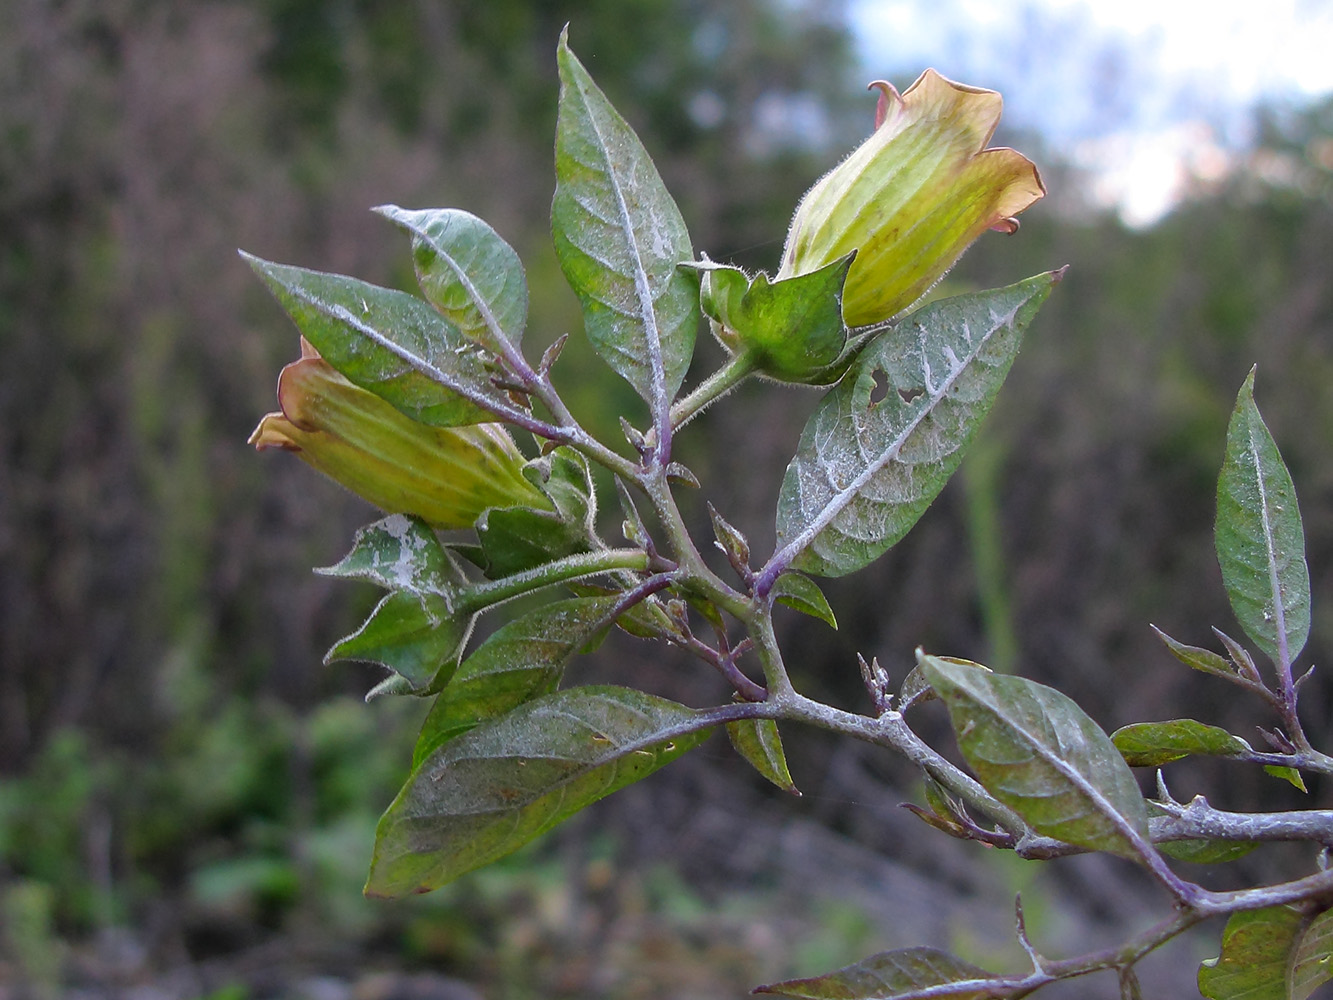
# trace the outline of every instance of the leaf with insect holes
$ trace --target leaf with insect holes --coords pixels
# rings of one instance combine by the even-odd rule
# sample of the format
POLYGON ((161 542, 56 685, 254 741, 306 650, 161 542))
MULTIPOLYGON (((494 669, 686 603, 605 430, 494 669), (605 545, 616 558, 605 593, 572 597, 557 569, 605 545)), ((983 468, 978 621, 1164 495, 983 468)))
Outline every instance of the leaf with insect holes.
POLYGON ((502 716, 479 725, 428 754, 381 819, 366 893, 371 896, 392 897, 433 889, 508 854, 599 799, 650 774, 702 742, 711 730, 700 714, 684 706, 631 689, 606 686, 588 686, 559 691, 525 703, 502 716))
POLYGON ((1020 677, 1000 675, 968 665, 922 654, 918 660, 923 673, 947 706, 960 749, 981 784, 999 800, 1012 808, 1037 832, 1077 846, 1139 859, 1149 847, 1147 808, 1132 773, 1111 740, 1071 699, 1054 689, 1020 677))
POLYGON ((513 404, 492 383, 490 374, 473 343, 426 302, 410 294, 377 286, 354 278, 273 263, 242 254, 291 316, 304 337, 330 365, 353 383, 377 395, 408 416, 430 426, 457 426, 497 419, 488 405, 513 412, 513 404))
POLYGON ((681 215, 644 147, 568 47, 566 34, 562 34, 556 54, 561 84, 556 143, 556 190, 552 208, 552 228, 558 260, 566 278, 582 302, 586 332, 596 352, 648 402, 655 416, 662 416, 690 366, 699 319, 697 275, 677 265, 694 257, 689 235, 681 215))
POLYGON ((758 987, 752 992, 813 1000, 893 1000, 898 997, 918 995, 919 991, 938 986, 970 984, 976 987, 946 993, 953 1000, 973 1000, 1010 995, 1002 989, 997 977, 946 952, 931 947, 915 947, 883 952, 827 975, 786 981, 758 987))
POLYGON ((1215 539, 1218 561, 1234 613, 1253 642, 1272 660, 1289 666, 1305 647, 1310 628, 1310 587, 1302 522, 1292 479, 1253 399, 1254 369, 1241 388, 1228 428, 1225 460, 1218 481, 1215 539))
POLYGON ((861 568, 887 551, 916 523, 960 463, 965 448, 993 401, 1017 353, 1022 334, 1061 274, 1053 271, 1005 288, 940 300, 917 311, 869 344, 810 418, 782 483, 777 515, 778 550, 769 565, 824 576, 841 576, 861 568))

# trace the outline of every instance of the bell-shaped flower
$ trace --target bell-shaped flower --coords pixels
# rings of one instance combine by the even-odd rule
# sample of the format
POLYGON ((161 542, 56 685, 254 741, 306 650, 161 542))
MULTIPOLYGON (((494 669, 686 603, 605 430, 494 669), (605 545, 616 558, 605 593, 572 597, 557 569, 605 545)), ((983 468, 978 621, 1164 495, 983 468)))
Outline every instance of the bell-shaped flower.
POLYGON ((488 423, 446 428, 429 426, 413 420, 376 395, 349 382, 302 339, 302 358, 284 367, 278 382, 279 411, 265 415, 248 441, 258 449, 278 448, 292 451, 310 465, 388 513, 415 514, 439 529, 470 527, 485 510, 494 507, 523 506, 550 508, 550 503, 521 473, 526 460, 501 424, 488 423))
POLYGON ((1034 164, 1012 148, 986 148, 1001 115, 1002 97, 994 91, 959 85, 929 69, 902 95, 883 80, 871 85, 881 88, 874 134, 808 191, 796 209, 777 279, 810 273, 857 250, 843 290, 842 311, 847 326, 863 326, 891 319, 919 300, 986 229, 1014 232, 1018 214, 1044 195, 1045 189, 1034 164))

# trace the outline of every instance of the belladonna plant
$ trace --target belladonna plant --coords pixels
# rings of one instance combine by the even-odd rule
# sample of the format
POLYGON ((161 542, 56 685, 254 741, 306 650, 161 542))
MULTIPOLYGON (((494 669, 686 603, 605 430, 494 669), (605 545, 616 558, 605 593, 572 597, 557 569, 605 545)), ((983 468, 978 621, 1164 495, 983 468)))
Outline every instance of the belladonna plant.
POLYGON ((778 603, 837 627, 816 579, 853 574, 907 534, 955 470, 1016 357, 1024 333, 1063 271, 920 305, 923 295, 985 229, 1006 230, 1044 192, 1035 167, 1016 151, 986 148, 1000 113, 1000 96, 927 73, 901 95, 883 83, 874 133, 800 200, 777 275, 751 274, 696 254, 683 220, 639 140, 561 39, 553 235, 560 266, 583 307, 584 337, 647 406, 646 426, 622 419, 625 441, 603 441, 586 431, 557 390, 559 342, 534 363, 522 351, 528 299, 519 257, 488 224, 462 210, 377 210, 408 234, 422 297, 345 277, 247 258, 297 324, 307 346, 280 378, 280 412, 265 417, 252 441, 291 451, 384 509, 388 516, 360 530, 347 557, 324 572, 374 582, 386 595, 369 619, 329 653, 383 664, 388 676, 372 693, 431 699, 406 783, 379 823, 366 893, 392 897, 431 890, 505 855, 601 798, 653 772, 723 728, 736 752, 775 785, 794 792, 778 725, 808 724, 903 755, 922 771, 925 803, 909 806, 933 831, 1040 860, 1100 851, 1141 869, 1162 889, 1162 919, 1127 940, 1061 959, 1043 955, 1017 919, 1028 968, 996 973, 926 945, 881 953, 844 970, 762 986, 757 992, 807 998, 1022 997, 1054 981, 1095 973, 1116 974, 1122 997, 1139 997, 1136 962, 1202 920, 1226 915, 1220 954, 1199 968, 1199 989, 1209 998, 1305 998, 1331 976, 1333 876, 1322 860, 1333 839, 1333 814, 1318 809, 1252 815, 1174 799, 1161 775, 1146 798, 1133 771, 1201 754, 1267 770, 1303 788, 1303 774, 1333 774, 1333 759, 1312 746, 1301 725, 1294 667, 1310 630, 1310 589, 1295 488, 1253 399, 1253 372, 1236 400, 1218 492, 1216 539, 1223 580, 1244 636, 1271 664, 1265 671, 1243 642, 1220 633, 1223 653, 1162 639, 1177 659, 1251 695, 1277 717, 1261 748, 1199 719, 1141 723, 1108 735, 1066 695, 1020 676, 999 675, 970 660, 918 650, 912 670, 896 680, 872 657, 857 664, 869 696, 864 715, 816 702, 794 689, 772 623, 778 603), (721 510, 710 507, 713 538, 693 538, 677 503, 679 489, 701 485, 672 455, 683 426, 743 379, 827 385, 800 438, 776 497, 774 552, 759 556, 721 510), (721 705, 687 706, 622 685, 562 686, 564 666, 614 628, 686 651, 731 687, 721 705), (1217 892, 1176 873, 1176 858, 1219 864, 1277 839, 1310 845, 1311 873, 1290 882, 1217 892), (956 766, 916 735, 908 716, 947 710, 965 767, 956 766), (703 318, 730 354, 719 370, 681 392, 703 318), (621 542, 603 539, 591 482, 594 465, 614 479, 621 542), (523 611, 497 621, 497 610, 521 595, 523 611), (536 442, 527 458, 514 441, 536 442))

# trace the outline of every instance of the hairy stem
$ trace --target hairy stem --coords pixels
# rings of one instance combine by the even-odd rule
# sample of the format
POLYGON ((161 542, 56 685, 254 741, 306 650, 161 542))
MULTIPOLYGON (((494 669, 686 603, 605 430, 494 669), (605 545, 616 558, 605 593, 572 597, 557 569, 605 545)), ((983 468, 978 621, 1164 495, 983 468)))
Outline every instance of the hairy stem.
POLYGON ((649 556, 639 548, 629 549, 610 549, 570 556, 498 580, 479 583, 467 588, 461 592, 458 610, 468 613, 482 610, 545 587, 585 577, 618 570, 630 570, 643 571, 649 569, 649 556))

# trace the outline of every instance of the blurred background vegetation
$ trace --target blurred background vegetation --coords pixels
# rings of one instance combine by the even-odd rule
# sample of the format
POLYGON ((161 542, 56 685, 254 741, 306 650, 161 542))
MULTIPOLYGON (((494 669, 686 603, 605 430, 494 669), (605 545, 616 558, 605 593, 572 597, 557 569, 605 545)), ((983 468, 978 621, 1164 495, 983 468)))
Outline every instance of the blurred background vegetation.
MULTIPOLYGON (((462 206, 488 219, 520 252, 528 269, 535 350, 580 324, 549 247, 555 37, 570 20, 572 45, 654 154, 701 251, 750 266, 774 267, 790 210, 809 183, 869 129, 871 112, 839 4, 740 0, 214 0, 6 0, 0 13, 0 996, 653 998, 738 996, 757 981, 820 971, 890 946, 948 944, 983 964, 1016 965, 1007 907, 1021 887, 1038 940, 1057 952, 1140 921, 1160 901, 1121 866, 1084 859, 1042 869, 954 846, 895 807, 915 794, 911 770, 873 751, 794 731, 787 738, 801 801, 772 795, 718 742, 604 803, 513 859, 411 903, 369 903, 359 895, 376 819, 404 777, 421 705, 360 701, 377 672, 320 659, 375 595, 309 574, 339 558, 369 509, 297 462, 244 445, 297 338, 234 250, 411 288, 407 244, 369 205, 462 206)), ((1259 402, 1293 470, 1306 522, 1316 607, 1308 662, 1327 662, 1333 635, 1333 285, 1333 104, 1261 112, 1247 163, 1144 230, 1088 206, 1085 178, 1025 136, 1000 136, 1040 161, 1053 196, 1026 214, 1019 237, 986 237, 949 279, 949 289, 1002 284, 1063 263, 1072 269, 1041 315, 974 455, 911 537, 867 572, 826 587, 842 628, 786 622, 795 680, 811 695, 864 711, 854 654, 876 655, 900 678, 918 644, 1056 683, 1105 726, 1190 714, 1247 736, 1270 720, 1169 660, 1146 623, 1201 645, 1230 621, 1211 549, 1212 493, 1234 391, 1257 360, 1259 402)), ((681 435, 683 456, 722 512, 768 552, 774 491, 815 394, 751 386, 681 435)), ((713 678, 624 638, 578 669, 582 678, 626 679, 698 705, 723 697, 713 678)), ((1178 795, 1206 790, 1219 807, 1328 805, 1319 781, 1306 797, 1263 774, 1182 768, 1178 795)), ((585 351, 569 350, 556 374, 576 413, 608 432, 636 400, 585 351)), ((1280 875, 1309 860, 1273 850, 1207 876, 1214 883, 1280 875)), ((1303 700, 1311 738, 1333 745, 1333 697, 1317 677, 1303 700)), ((1155 967, 1162 984, 1187 992, 1194 972, 1179 956, 1155 967)), ((696 378, 721 357, 704 344, 696 378)), ((885 67, 904 85, 919 67, 885 67)))

